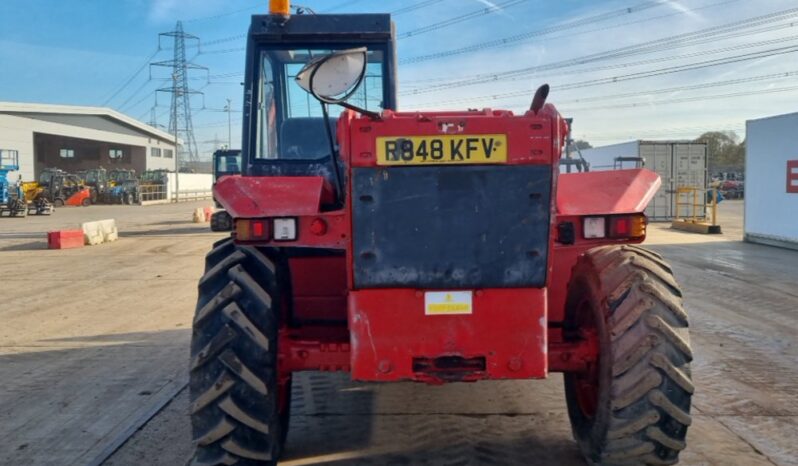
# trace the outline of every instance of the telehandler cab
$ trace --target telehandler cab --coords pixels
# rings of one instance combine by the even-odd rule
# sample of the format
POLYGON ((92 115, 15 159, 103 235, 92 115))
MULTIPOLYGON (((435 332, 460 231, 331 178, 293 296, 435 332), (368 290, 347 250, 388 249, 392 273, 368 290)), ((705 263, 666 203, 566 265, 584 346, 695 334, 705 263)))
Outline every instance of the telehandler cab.
POLYGON ((395 32, 389 15, 291 15, 286 0, 271 0, 271 14, 253 16, 249 31, 243 109, 242 175, 222 177, 214 188, 214 197, 233 219, 233 233, 214 244, 206 259, 193 326, 190 369, 190 407, 196 464, 277 464, 288 430, 292 374, 298 371, 347 371, 357 381, 387 382, 410 380, 436 384, 463 381, 546 378, 552 372, 564 372, 565 395, 575 440, 588 463, 605 465, 676 464, 690 423, 691 383, 688 323, 679 286, 662 256, 638 246, 646 237, 645 207, 660 185, 659 176, 645 169, 559 174, 559 162, 569 127, 552 104, 547 104, 548 85, 539 88, 528 111, 517 115, 505 110, 397 112, 395 32))

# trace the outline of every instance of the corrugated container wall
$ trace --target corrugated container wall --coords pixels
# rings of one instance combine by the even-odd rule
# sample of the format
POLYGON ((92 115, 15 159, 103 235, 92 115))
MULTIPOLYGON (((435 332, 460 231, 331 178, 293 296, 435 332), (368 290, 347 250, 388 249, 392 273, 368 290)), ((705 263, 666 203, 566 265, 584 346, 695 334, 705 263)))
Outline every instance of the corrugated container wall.
MULTIPOLYGON (((642 158, 642 166, 659 173, 663 184, 645 211, 649 219, 655 221, 668 221, 673 219, 676 213, 676 190, 680 187, 697 187, 703 193, 707 188, 707 144, 685 141, 633 141, 629 142, 582 150, 582 155, 590 164, 590 170, 597 171, 635 167, 630 161, 622 162, 619 158, 642 158)), ((682 216, 693 212, 686 212, 683 207, 682 216)), ((696 214, 703 215, 703 209, 696 214)))
POLYGON ((798 113, 748 121, 746 127, 745 217, 744 222, 745 239, 749 241, 798 249, 798 147, 795 136, 798 131, 798 113))

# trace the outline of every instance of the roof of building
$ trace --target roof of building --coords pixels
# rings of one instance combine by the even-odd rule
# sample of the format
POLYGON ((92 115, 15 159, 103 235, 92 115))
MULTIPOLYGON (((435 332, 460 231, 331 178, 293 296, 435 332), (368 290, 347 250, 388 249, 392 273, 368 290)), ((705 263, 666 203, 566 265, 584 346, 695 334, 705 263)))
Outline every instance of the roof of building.
MULTIPOLYGON (((173 142, 175 137, 171 134, 137 120, 110 108, 104 107, 77 106, 34 103, 12 102, 4 102, 0 101, 0 114, 17 114, 21 116, 32 115, 90 116, 102 117, 113 121, 122 125, 165 141, 173 142)), ((66 124, 71 124, 67 121, 62 122, 66 124)))

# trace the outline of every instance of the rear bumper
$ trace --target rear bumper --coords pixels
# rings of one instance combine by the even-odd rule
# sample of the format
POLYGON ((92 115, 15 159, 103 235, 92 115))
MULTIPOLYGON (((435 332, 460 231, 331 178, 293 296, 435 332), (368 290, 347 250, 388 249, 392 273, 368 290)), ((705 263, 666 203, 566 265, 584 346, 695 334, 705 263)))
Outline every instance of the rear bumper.
POLYGON ((348 306, 351 343, 351 369, 353 379, 364 381, 382 381, 413 380, 433 383, 460 380, 545 378, 548 371, 547 344, 546 289, 487 289, 473 292, 472 314, 455 315, 425 315, 424 292, 411 289, 374 289, 349 292, 348 306))

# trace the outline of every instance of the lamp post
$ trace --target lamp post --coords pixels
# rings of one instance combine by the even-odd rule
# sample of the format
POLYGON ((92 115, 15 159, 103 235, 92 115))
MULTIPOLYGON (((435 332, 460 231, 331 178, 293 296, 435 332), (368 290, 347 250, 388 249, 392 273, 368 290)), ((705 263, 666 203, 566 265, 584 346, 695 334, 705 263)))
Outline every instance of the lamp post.
POLYGON ((231 116, 232 110, 231 103, 231 99, 227 98, 227 100, 226 98, 227 104, 224 109, 228 114, 228 143, 227 148, 229 151, 232 147, 231 140, 231 116))
MULTIPOLYGON (((177 111, 176 98, 173 108, 174 134, 174 149, 175 171, 175 190, 174 201, 179 203, 179 151, 178 130, 177 111)), ((177 80, 178 78, 177 73, 173 73, 172 77, 173 77, 175 97, 178 97, 179 92, 177 84, 177 80)))

